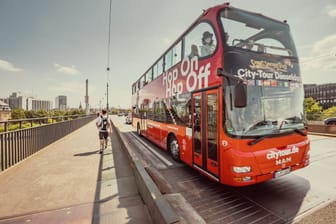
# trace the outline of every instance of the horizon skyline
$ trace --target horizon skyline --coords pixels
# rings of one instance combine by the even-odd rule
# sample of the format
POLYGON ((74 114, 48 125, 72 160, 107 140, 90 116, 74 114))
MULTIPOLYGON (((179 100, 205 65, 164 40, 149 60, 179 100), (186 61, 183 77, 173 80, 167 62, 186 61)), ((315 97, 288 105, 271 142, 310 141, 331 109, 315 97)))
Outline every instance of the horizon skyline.
MULTIPOLYGON (((12 92, 14 91, 12 91, 10 95, 6 97, 2 96, 0 96, 0 100, 7 104, 4 100, 9 100, 10 96, 14 94, 14 93, 18 94, 18 97, 31 98, 34 100, 46 101, 51 102, 52 106, 52 109, 57 109, 56 107, 56 98, 60 96, 65 96, 68 100, 68 96, 66 95, 58 95, 54 97, 55 99, 53 100, 48 100, 37 97, 36 96, 28 95, 21 94, 21 91, 12 92)), ((85 110, 85 102, 80 101, 77 107, 70 107, 68 104, 67 107, 69 109, 73 109, 80 108, 81 105, 85 110)), ((105 104, 101 103, 102 107, 97 108, 97 107, 89 107, 89 109, 98 109, 100 110, 106 108, 106 102, 105 100, 105 104)), ((119 107, 109 106, 110 109, 130 109, 128 108, 122 108, 118 106, 119 107)), ((90 104, 88 105, 90 106, 90 104)))

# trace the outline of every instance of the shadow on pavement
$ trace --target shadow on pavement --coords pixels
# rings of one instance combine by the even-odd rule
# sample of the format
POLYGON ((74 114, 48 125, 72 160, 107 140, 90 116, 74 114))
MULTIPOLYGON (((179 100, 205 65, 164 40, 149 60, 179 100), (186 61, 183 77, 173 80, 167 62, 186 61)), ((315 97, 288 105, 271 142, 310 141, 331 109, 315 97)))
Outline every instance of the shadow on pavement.
POLYGON ((109 144, 103 154, 99 154, 100 156, 95 197, 93 209, 93 214, 92 223, 96 224, 107 223, 127 223, 132 224, 151 223, 145 206, 138 192, 131 164, 115 131, 114 130, 110 136, 109 144))
POLYGON ((99 153, 99 150, 94 151, 88 152, 74 154, 73 156, 88 156, 95 155, 99 153))

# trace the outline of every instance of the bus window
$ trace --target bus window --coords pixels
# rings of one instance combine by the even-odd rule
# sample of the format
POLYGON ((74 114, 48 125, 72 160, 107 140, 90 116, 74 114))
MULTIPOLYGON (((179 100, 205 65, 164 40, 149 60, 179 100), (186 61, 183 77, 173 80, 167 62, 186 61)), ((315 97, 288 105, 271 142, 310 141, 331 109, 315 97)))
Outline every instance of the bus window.
POLYGON ((136 93, 135 92, 135 85, 133 83, 132 88, 132 94, 136 93))
POLYGON ((158 62, 158 76, 162 74, 164 70, 163 62, 163 58, 161 58, 158 62))
POLYGON ((179 125, 188 126, 188 128, 191 124, 191 94, 189 93, 185 93, 187 94, 181 94, 180 93, 179 98, 174 97, 171 99, 170 108, 171 113, 167 115, 169 116, 173 116, 172 119, 179 125))
POLYGON ((158 64, 155 64, 153 67, 153 79, 156 79, 158 76, 158 64))
POLYGON ((150 69, 146 74, 146 82, 148 83, 152 81, 153 80, 153 76, 152 69, 150 69))
POLYGON ((195 57, 205 57, 213 54, 217 46, 217 40, 212 27, 207 23, 200 23, 195 27, 186 35, 184 49, 185 55, 191 58, 195 57))
POLYGON ((181 61, 181 41, 177 44, 166 53, 165 58, 165 71, 166 71, 175 65, 179 62, 181 61))
POLYGON ((145 82, 145 76, 142 76, 140 79, 139 83, 140 85, 140 89, 144 86, 145 82))
POLYGON ((165 58, 165 68, 166 70, 170 69, 173 65, 173 49, 171 49, 166 53, 165 58))
POLYGON ((181 55, 182 50, 181 41, 177 44, 176 44, 172 50, 173 50, 173 61, 172 66, 173 66, 180 62, 182 58, 181 55))
POLYGON ((226 42, 227 45, 261 53, 265 53, 286 56, 297 56, 294 44, 290 36, 289 27, 283 23, 270 20, 264 20, 243 11, 226 9, 221 14, 221 19, 222 25, 225 31, 224 35, 228 34, 229 38, 226 42), (237 18, 240 18, 238 22, 237 18))

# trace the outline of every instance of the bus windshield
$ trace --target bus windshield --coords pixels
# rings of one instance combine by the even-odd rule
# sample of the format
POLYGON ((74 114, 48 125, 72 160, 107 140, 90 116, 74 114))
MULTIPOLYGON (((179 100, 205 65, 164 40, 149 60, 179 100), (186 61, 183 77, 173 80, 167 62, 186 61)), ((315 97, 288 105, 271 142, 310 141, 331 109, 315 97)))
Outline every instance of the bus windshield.
POLYGON ((295 130, 304 128, 303 100, 304 96, 303 91, 299 83, 292 83, 288 82, 283 84, 285 85, 275 87, 255 86, 247 86, 248 100, 247 107, 243 108, 235 108, 232 104, 232 98, 230 99, 233 93, 233 85, 227 86, 225 95, 226 109, 226 118, 225 127, 227 132, 232 135, 245 137, 272 135, 282 134, 286 132, 291 132, 295 130))
POLYGON ((288 25, 261 15, 233 8, 226 8, 221 12, 220 17, 224 32, 224 38, 228 46, 245 49, 251 51, 259 52, 277 55, 297 57, 296 49, 291 37, 288 25))

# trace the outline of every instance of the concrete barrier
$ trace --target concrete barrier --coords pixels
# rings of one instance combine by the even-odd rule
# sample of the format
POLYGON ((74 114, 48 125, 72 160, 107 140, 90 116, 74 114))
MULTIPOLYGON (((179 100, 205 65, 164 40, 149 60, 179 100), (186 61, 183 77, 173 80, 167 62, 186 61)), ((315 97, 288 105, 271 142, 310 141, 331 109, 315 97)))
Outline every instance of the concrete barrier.
POLYGON ((315 124, 308 124, 308 131, 312 133, 322 133, 327 134, 336 135, 336 125, 331 125, 315 124))
POLYGON ((114 130, 116 130, 121 142, 124 146, 132 164, 135 175, 136 183, 141 196, 145 203, 148 208, 150 214, 154 223, 163 224, 167 224, 180 223, 179 217, 173 209, 169 203, 163 196, 160 191, 151 178, 145 169, 141 162, 130 149, 127 139, 123 135, 116 126, 115 127, 113 123, 114 130))

